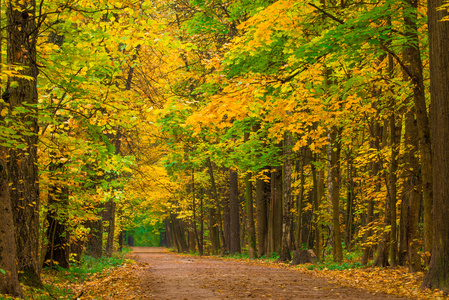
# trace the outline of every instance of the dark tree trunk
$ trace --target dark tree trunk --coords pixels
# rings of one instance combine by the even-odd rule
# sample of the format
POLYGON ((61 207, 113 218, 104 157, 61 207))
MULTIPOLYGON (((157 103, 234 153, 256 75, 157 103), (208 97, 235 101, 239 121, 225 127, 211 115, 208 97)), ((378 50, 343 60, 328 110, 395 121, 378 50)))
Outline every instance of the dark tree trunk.
MULTIPOLYGON (((320 259, 322 243, 321 232, 321 226, 319 218, 319 208, 321 201, 324 196, 324 171, 319 169, 318 173, 315 166, 312 162, 311 166, 312 170, 312 178, 314 186, 313 191, 314 192, 313 199, 313 209, 314 231, 315 235, 314 240, 314 246, 316 258, 320 259)), ((315 162, 318 162, 315 154, 315 162)))
POLYGON ((421 261, 420 257, 418 253, 419 249, 419 216, 421 197, 421 179, 418 172, 419 168, 418 149, 419 141, 416 135, 417 129, 413 109, 405 114, 405 140, 404 142, 406 150, 404 156, 406 177, 404 181, 404 216, 405 234, 404 241, 409 269, 410 272, 417 272, 422 270, 421 261))
POLYGON ((396 113, 392 112, 392 116, 390 118, 391 147, 391 158, 389 179, 390 191, 390 210, 391 218, 390 245, 389 255, 390 259, 390 266, 397 266, 397 253, 398 249, 397 236, 397 215, 396 211, 397 197, 397 177, 396 173, 398 168, 398 161, 400 140, 402 128, 402 117, 397 117, 396 113))
POLYGON ((431 105, 430 109, 431 121, 431 128, 433 168, 433 194, 434 198, 433 217, 433 243, 432 254, 428 272, 424 278, 423 287, 442 289, 445 292, 449 292, 449 226, 447 219, 449 212, 449 136, 449 51, 449 22, 440 20, 448 15, 447 9, 437 9, 447 2, 441 0, 428 1, 429 46, 430 45, 429 55, 430 59, 430 83, 431 105))
MULTIPOLYGON (((432 248, 432 207, 433 203, 432 188, 432 165, 431 142, 431 135, 428 115, 427 110, 421 57, 421 53, 419 47, 419 41, 417 24, 418 4, 418 0, 405 0, 408 13, 405 14, 404 21, 405 36, 408 42, 404 50, 404 63, 407 69, 406 72, 413 85, 413 95, 420 148, 419 149, 421 158, 422 188, 422 193, 424 208, 424 250, 430 252, 432 248)), ((434 3, 439 1, 433 0, 427 1, 434 3)))
POLYGON ((240 204, 238 192, 238 175, 236 171, 231 169, 230 172, 230 181, 229 185, 230 193, 230 227, 230 246, 229 248, 230 254, 241 253, 240 240, 240 204))
POLYGON ((0 294, 9 294, 16 297, 22 297, 22 289, 19 283, 18 276, 18 272, 16 264, 16 252, 14 238, 14 234, 13 217, 11 207, 5 160, 6 160, 6 153, 5 149, 1 149, 0 156, 0 219, 2 223, 0 227, 0 268, 6 272, 4 273, 0 272, 0 294))
POLYGON ((338 139, 338 132, 337 128, 332 128, 328 135, 329 142, 327 152, 328 152, 329 166, 328 186, 330 202, 332 203, 333 227, 333 255, 334 261, 338 262, 342 262, 343 256, 342 252, 340 224, 339 218, 340 218, 339 200, 340 192, 340 163, 341 145, 338 139))
POLYGON ((188 247, 186 241, 183 228, 181 223, 176 214, 170 214, 172 225, 173 223, 173 228, 174 242, 176 243, 176 247, 179 253, 180 252, 186 252, 188 251, 188 247))
MULTIPOLYGON (((55 264, 63 268, 69 268, 69 244, 68 233, 66 229, 65 222, 67 218, 62 212, 63 212, 67 209, 69 192, 68 187, 55 184, 49 191, 47 220, 48 224, 47 234, 48 244, 44 261, 47 266, 53 267, 55 264)), ((57 170, 62 168, 63 166, 52 165, 50 168, 50 172, 54 172, 57 170)))
POLYGON ((347 158, 347 180, 346 178, 347 186, 347 200, 346 204, 345 225, 345 242, 348 252, 351 252, 352 244, 352 239, 354 231, 354 209, 355 193, 353 177, 352 154, 353 153, 349 152, 347 158))
POLYGON ((176 247, 175 243, 174 242, 174 238, 171 220, 167 218, 164 221, 165 234, 166 238, 166 246, 167 248, 171 248, 176 247))
POLYGON ((17 262, 21 277, 28 285, 41 286, 40 274, 38 258, 39 218, 39 194, 37 158, 38 130, 37 117, 37 105, 38 97, 36 85, 36 80, 38 72, 36 60, 36 52, 37 30, 35 20, 35 10, 36 4, 34 0, 26 1, 13 1, 9 0, 6 11, 7 19, 7 64, 14 66, 21 66, 25 67, 18 73, 31 77, 33 80, 16 77, 9 77, 6 85, 6 89, 2 96, 9 103, 10 113, 17 108, 25 108, 25 112, 18 113, 14 116, 17 128, 22 127, 16 134, 22 136, 16 141, 11 140, 11 143, 22 143, 26 145, 25 149, 10 148, 9 159, 7 167, 8 179, 10 183, 10 195, 14 221, 17 262), (11 86, 12 81, 18 82, 18 86, 11 86))
POLYGON ((269 185, 265 181, 261 179, 256 179, 256 191, 257 213, 257 233, 258 249, 258 253, 259 257, 267 254, 268 230, 268 226, 267 207, 269 196, 269 185))
POLYGON ((296 207, 298 215, 296 222, 296 250, 301 249, 302 229, 302 212, 305 184, 305 173, 304 169, 305 163, 305 159, 307 150, 303 148, 301 151, 301 159, 297 160, 296 167, 296 171, 299 175, 300 179, 300 185, 299 192, 296 198, 296 207))
POLYGON ((106 255, 111 257, 114 249, 114 243, 115 225, 116 205, 114 199, 112 199, 108 201, 106 210, 107 212, 107 218, 104 218, 109 221, 107 233, 106 251, 106 255))
MULTIPOLYGON (((97 220, 92 220, 87 223, 87 227, 90 228, 89 238, 88 240, 86 249, 88 254, 93 257, 98 258, 102 257, 103 253, 103 227, 102 212, 100 212, 97 220)), ((104 205, 100 205, 100 209, 103 209, 101 208, 104 205)))
POLYGON ((283 214, 282 237, 280 256, 278 260, 280 262, 290 261, 291 259, 290 247, 291 243, 291 222, 292 220, 291 215, 292 207, 291 189, 292 167, 292 158, 291 158, 293 143, 292 136, 291 132, 286 132, 284 136, 285 136, 284 144, 285 160, 283 174, 284 179, 283 184, 284 206, 283 214))
MULTIPOLYGON (((220 243, 218 223, 216 211, 215 207, 211 207, 210 209, 209 207, 209 231, 212 250, 212 254, 217 255, 219 252, 220 247, 220 243)), ((212 196, 211 199, 215 199, 212 196)))
POLYGON ((271 194, 269 214, 269 229, 268 227, 269 235, 269 240, 268 244, 269 248, 269 253, 275 252, 279 252, 281 247, 282 227, 282 167, 273 167, 271 175, 271 194))
MULTIPOLYGON (((218 246, 221 238, 222 246, 222 254, 226 253, 228 250, 226 241, 223 227, 223 223, 221 209, 220 198, 219 200, 218 190, 216 185, 215 180, 212 163, 209 157, 207 159, 208 170, 211 182, 211 187, 213 195, 214 200, 215 200, 217 212, 217 222, 219 237, 217 235, 218 244, 218 246)), ((218 252, 218 248, 217 246, 217 250, 218 252)))
POLYGON ((245 195, 246 221, 246 225, 248 240, 248 249, 249 259, 253 259, 257 257, 256 236, 254 219, 253 202, 252 187, 251 178, 251 174, 247 173, 245 176, 245 188, 246 186, 245 195))
MULTIPOLYGON (((370 126, 370 148, 380 151, 380 143, 381 129, 379 123, 376 118, 372 118, 370 126)), ((370 196, 368 202, 367 212, 365 225, 369 226, 374 220, 374 197, 370 196)), ((361 265, 366 265, 373 255, 373 246, 370 241, 364 248, 361 260, 361 265)), ((380 163, 378 158, 376 155, 369 164, 370 173, 372 178, 378 178, 378 175, 380 163)), ((363 243, 367 243, 368 239, 372 236, 372 230, 369 228, 363 236, 363 243)), ((376 179, 375 184, 375 191, 379 192, 381 187, 380 184, 379 179, 376 179)), ((374 89, 373 93, 373 97, 378 97, 379 91, 378 89, 374 89)), ((377 106, 376 103, 373 103, 372 107, 377 110, 377 106)))

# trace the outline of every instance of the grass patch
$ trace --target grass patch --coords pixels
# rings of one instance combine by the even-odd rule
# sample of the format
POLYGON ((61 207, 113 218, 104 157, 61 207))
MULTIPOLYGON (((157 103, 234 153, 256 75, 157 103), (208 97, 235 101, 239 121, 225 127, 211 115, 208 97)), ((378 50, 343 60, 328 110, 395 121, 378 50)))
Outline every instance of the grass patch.
MULTIPOLYGON (((52 269, 48 268, 44 268, 41 277, 44 285, 43 288, 35 288, 23 285, 24 299, 31 300, 69 299, 73 299, 77 296, 73 289, 76 285, 88 280, 91 275, 105 272, 109 269, 120 266, 129 261, 125 256, 125 254, 130 251, 125 251, 122 253, 114 253, 112 257, 103 257, 98 259, 88 256, 83 256, 79 264, 72 264, 69 270, 58 267, 52 269)), ((15 299, 13 298, 0 295, 0 300, 15 299)))

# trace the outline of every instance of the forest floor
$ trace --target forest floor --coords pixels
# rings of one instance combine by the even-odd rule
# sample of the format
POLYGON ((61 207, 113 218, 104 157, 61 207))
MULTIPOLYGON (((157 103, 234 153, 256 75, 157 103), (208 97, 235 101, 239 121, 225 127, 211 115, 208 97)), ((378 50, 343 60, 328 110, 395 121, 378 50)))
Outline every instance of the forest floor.
POLYGON ((245 298, 262 299, 448 299, 438 292, 419 291, 420 275, 411 275, 403 269, 381 269, 367 268, 355 270, 332 271, 328 270, 309 270, 304 267, 292 267, 285 264, 270 263, 257 260, 238 260, 173 254, 162 248, 147 248, 135 247, 130 255, 137 263, 128 264, 92 278, 77 288, 78 293, 83 292, 81 299, 168 299, 172 300, 213 299, 241 299, 245 298))

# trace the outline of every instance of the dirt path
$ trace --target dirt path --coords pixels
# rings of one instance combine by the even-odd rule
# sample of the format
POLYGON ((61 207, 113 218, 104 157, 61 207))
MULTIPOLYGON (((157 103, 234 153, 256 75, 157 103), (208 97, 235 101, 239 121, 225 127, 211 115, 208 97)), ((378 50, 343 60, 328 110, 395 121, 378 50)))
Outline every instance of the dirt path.
POLYGON ((305 275, 293 270, 253 265, 246 263, 194 257, 185 257, 165 252, 163 248, 143 248, 135 247, 132 254, 137 261, 146 263, 146 267, 140 273, 141 289, 145 294, 142 299, 192 300, 197 299, 241 299, 245 298, 264 299, 392 299, 405 299, 383 294, 374 295, 358 289, 338 286, 330 283, 323 279, 305 275))

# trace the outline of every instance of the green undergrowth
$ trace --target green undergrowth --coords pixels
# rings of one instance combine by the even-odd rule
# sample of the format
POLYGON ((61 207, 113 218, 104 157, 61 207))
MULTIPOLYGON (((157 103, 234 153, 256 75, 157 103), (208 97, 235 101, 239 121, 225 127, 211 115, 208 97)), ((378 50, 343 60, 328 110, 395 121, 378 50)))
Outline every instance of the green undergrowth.
POLYGON ((362 265, 358 262, 353 263, 345 262, 338 264, 340 263, 328 262, 316 262, 318 263, 311 264, 306 267, 309 270, 338 270, 357 269, 362 268, 362 265))
MULTIPOLYGON (((35 288, 22 285, 24 294, 24 299, 31 300, 69 299, 73 299, 78 296, 73 289, 76 285, 88 280, 91 275, 105 273, 108 269, 120 266, 129 261, 125 256, 128 251, 124 251, 123 253, 115 253, 110 257, 94 258, 90 256, 83 256, 79 264, 72 264, 69 270, 58 267, 52 269, 50 268, 44 268, 42 272, 42 276, 43 288, 35 288)), ((13 299, 15 298, 0 295, 0 300, 13 299)))
MULTIPOLYGON (((359 269, 365 266, 360 265, 361 255, 361 251, 357 251, 349 252, 345 250, 344 253, 344 261, 340 263, 333 262, 332 255, 326 255, 324 260, 316 262, 312 264, 299 265, 297 268, 305 268, 309 270, 338 270, 359 269)), ((210 255, 215 257, 235 259, 242 260, 240 259, 249 260, 249 256, 246 249, 242 249, 242 253, 231 254, 221 255, 210 255)), ((273 252, 268 255, 264 255, 257 259, 267 262, 274 263, 279 257, 279 253, 273 252)), ((198 252, 194 252, 186 253, 177 253, 181 255, 199 256, 198 252)), ((175 249, 169 249, 170 252, 176 252, 175 249)))

